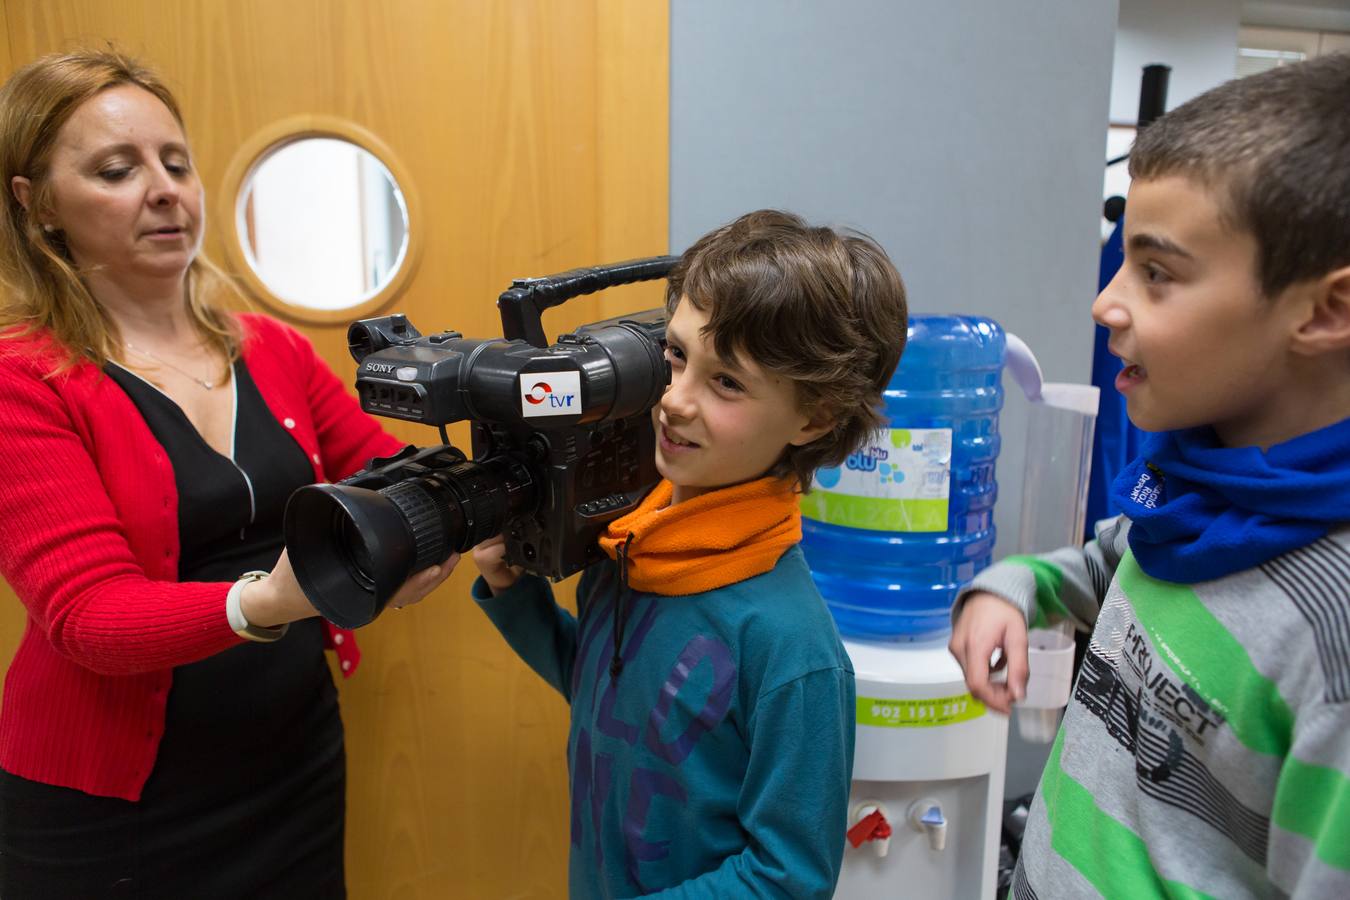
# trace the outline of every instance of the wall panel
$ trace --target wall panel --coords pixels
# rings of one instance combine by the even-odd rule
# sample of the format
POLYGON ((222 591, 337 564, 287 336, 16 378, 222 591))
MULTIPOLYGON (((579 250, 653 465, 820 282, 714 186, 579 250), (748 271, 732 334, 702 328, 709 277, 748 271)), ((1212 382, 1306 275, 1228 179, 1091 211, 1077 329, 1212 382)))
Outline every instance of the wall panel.
MULTIPOLYGON (((609 0, 487 3, 474 0, 294 0, 285 4, 254 0, 9 1, 1 9, 9 37, 3 71, 50 51, 110 41, 152 63, 166 76, 182 103, 211 209, 206 249, 220 263, 232 201, 219 192, 237 146, 270 123, 305 112, 343 117, 381 137, 409 171, 422 206, 426 242, 415 278, 394 305, 425 330, 452 327, 474 337, 499 334, 494 299, 512 278, 667 251, 668 25, 666 4, 609 0)), ((467 597, 473 567, 467 560, 441 590, 419 607, 385 616, 361 634, 365 658, 359 676, 341 686, 349 756, 348 880, 353 897, 548 897, 564 895, 567 847, 566 706, 513 656, 467 597)), ((576 301, 546 316, 551 335, 580 323, 661 302, 659 286, 648 285, 576 301)), ((345 326, 303 326, 345 381, 354 370, 345 348, 345 326)), ((0 659, 9 659, 24 619, 8 591, 0 601, 0 659)), ((435 433, 419 426, 390 425, 402 437, 424 445, 435 433)), ((450 429, 457 442, 467 439, 463 426, 450 429)))

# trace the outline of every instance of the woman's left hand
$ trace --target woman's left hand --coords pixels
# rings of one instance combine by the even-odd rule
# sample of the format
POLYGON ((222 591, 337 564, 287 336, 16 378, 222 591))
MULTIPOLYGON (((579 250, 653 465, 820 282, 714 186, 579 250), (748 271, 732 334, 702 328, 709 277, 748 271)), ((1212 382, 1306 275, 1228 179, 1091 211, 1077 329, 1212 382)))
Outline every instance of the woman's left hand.
POLYGON ((418 603, 443 583, 459 562, 461 554, 453 553, 444 562, 412 575, 394 595, 387 604, 388 608, 399 609, 418 603))

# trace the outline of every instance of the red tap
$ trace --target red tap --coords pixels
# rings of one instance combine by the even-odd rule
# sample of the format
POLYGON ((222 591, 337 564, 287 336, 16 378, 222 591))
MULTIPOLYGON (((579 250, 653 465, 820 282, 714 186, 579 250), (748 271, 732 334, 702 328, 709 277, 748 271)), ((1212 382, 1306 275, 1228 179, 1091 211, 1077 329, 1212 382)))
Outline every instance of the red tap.
POLYGON ((847 839, 855 849, 868 841, 885 839, 891 837, 892 833, 891 827, 880 810, 875 810, 861 819, 851 828, 847 832, 847 839))

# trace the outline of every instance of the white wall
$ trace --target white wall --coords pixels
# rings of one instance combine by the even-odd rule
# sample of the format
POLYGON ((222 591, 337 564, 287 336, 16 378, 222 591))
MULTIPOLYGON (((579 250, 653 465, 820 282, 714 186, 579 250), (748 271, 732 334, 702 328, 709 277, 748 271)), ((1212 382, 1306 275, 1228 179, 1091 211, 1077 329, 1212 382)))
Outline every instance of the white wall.
POLYGON ((1243 2, 1242 7, 1242 22, 1245 25, 1301 29, 1317 31, 1331 31, 1350 32, 1350 0, 1262 0, 1262 2, 1243 2))
POLYGON ((1110 104, 1111 122, 1133 123, 1137 117, 1140 79, 1143 66, 1157 62, 1171 66, 1166 108, 1170 109, 1235 76, 1237 38, 1243 4, 1238 0, 1120 0, 1110 104))
POLYGON ((1119 15, 1112 80, 1110 114, 1112 123, 1133 123, 1137 117, 1139 84, 1143 65, 1161 62, 1171 66, 1167 108, 1172 108, 1235 76, 1238 29, 1241 25, 1350 32, 1350 0, 1157 0, 1119 0, 1119 15))

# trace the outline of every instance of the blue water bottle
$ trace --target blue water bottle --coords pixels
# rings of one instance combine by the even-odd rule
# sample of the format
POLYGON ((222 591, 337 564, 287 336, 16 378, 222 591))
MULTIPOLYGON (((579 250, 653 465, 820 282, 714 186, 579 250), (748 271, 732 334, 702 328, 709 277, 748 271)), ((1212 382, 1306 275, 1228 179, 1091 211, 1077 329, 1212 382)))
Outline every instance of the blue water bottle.
POLYGON ((997 493, 995 462, 999 451, 998 414, 1003 402, 1001 379, 1005 350, 1005 333, 994 320, 974 316, 916 315, 910 317, 907 344, 898 370, 884 393, 886 425, 841 467, 817 471, 811 492, 802 498, 803 548, 814 579, 844 636, 886 641, 923 640, 938 637, 949 627, 949 613, 957 591, 991 561, 995 537, 993 508, 997 493))

